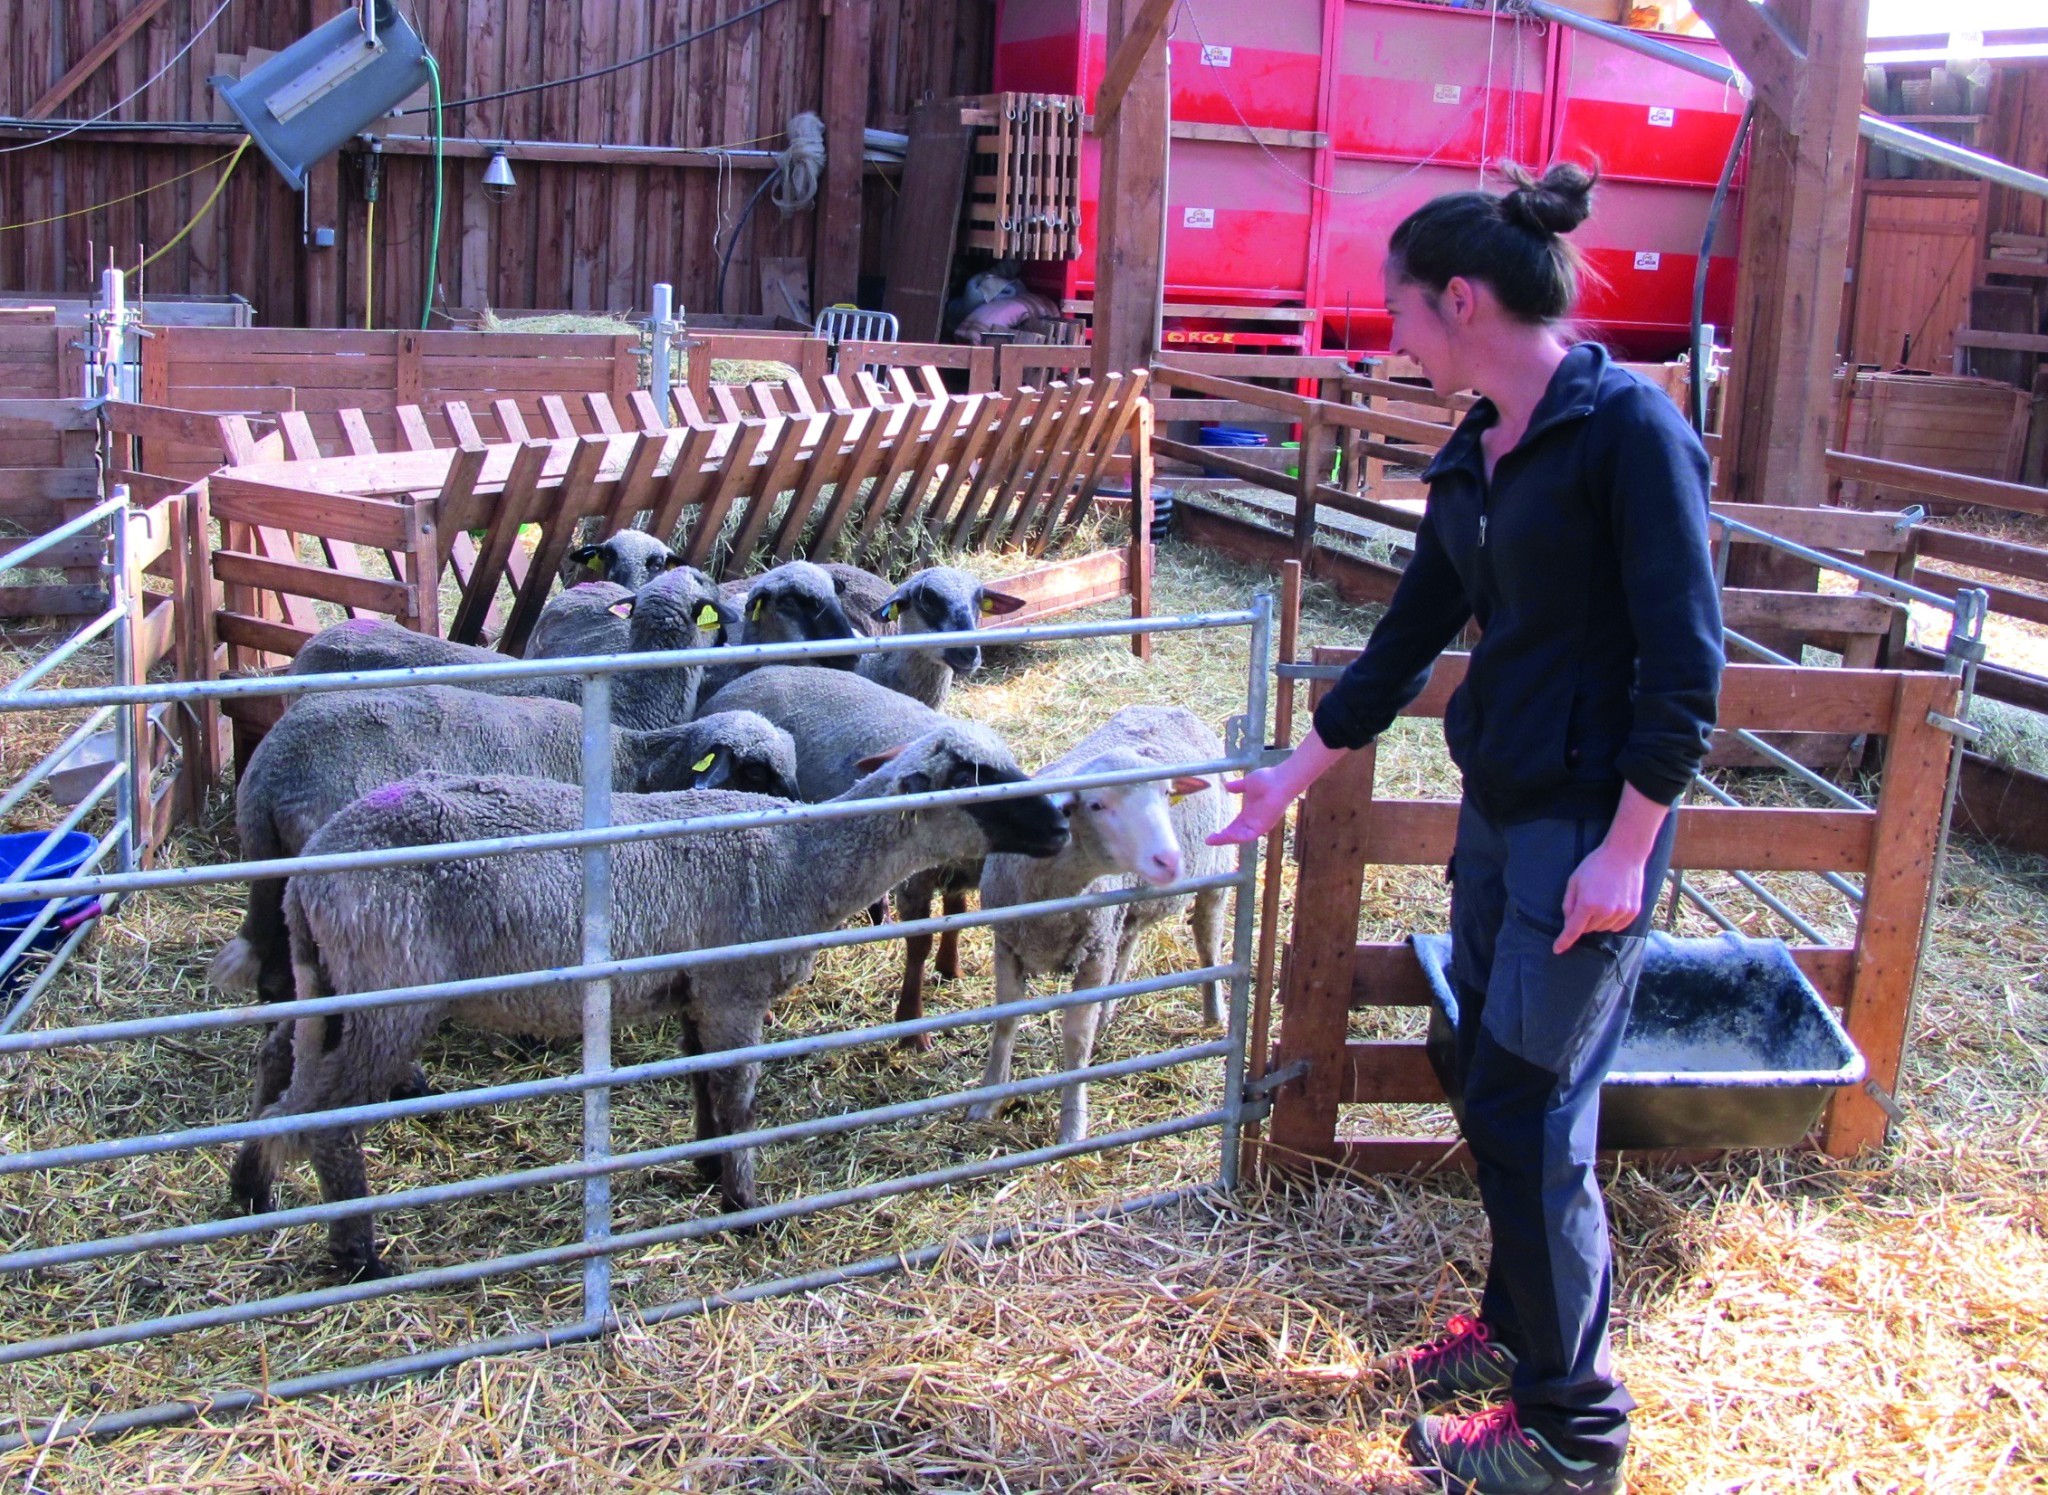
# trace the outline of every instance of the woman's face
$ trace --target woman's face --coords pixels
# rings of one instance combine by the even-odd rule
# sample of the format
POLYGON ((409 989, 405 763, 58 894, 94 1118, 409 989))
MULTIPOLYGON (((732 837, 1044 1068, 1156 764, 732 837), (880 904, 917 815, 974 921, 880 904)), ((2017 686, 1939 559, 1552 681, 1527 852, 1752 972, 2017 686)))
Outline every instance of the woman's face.
POLYGON ((1392 320, 1391 351, 1416 361, 1437 393, 1453 393, 1463 387, 1456 354, 1457 342, 1452 318, 1446 315, 1446 304, 1459 282, 1434 296, 1424 287, 1406 278, 1396 262, 1390 259, 1384 267, 1388 309, 1392 320))

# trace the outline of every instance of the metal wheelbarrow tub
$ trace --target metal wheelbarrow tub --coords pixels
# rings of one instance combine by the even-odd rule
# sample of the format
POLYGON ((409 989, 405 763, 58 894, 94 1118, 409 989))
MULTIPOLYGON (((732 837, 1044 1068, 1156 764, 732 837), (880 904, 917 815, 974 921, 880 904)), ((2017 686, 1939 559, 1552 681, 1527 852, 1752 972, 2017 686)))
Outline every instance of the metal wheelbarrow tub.
MULTIPOLYGON (((1601 1090, 1599 1146, 1611 1149, 1785 1147, 1798 1145, 1811 1133, 1833 1089, 1862 1082, 1867 1065, 1836 1017, 1781 942, 1738 938, 1679 939, 1651 933, 1622 1046, 1601 1090)), ((1455 1113, 1462 1119, 1462 1089, 1455 1063, 1458 1002, 1450 977, 1451 941, 1445 934, 1410 937, 1433 996, 1426 1050, 1455 1113)))

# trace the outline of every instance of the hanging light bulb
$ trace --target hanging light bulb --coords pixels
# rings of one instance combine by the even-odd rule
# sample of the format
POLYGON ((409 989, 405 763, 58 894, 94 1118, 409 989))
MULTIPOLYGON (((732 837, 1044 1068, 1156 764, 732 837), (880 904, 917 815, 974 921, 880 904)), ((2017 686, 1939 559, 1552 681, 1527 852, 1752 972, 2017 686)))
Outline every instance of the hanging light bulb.
POLYGON ((493 153, 487 165, 482 180, 486 195, 494 200, 501 201, 509 198, 515 186, 514 176, 507 154, 501 149, 493 153))

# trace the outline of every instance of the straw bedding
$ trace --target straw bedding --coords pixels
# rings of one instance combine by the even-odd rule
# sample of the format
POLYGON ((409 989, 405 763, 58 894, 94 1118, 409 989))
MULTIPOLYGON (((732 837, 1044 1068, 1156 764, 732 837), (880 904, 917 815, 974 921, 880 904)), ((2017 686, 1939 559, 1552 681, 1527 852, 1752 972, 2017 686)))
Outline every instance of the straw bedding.
MULTIPOLYGON (((1408 1401, 1370 1373, 1372 1358, 1467 1306, 1484 1258, 1483 1224, 1470 1183, 1452 1177, 1249 1186, 1235 1199, 1083 1225, 1078 1211, 1212 1175, 1214 1136, 1203 1135, 795 1222, 747 1240, 683 1243, 620 1258, 618 1297, 633 1307, 1022 1221, 1039 1226, 1018 1249, 952 1252, 937 1268, 627 1331, 605 1344, 475 1363, 441 1375, 162 1432, 0 1457, 0 1484, 34 1490, 399 1491, 1416 1490, 1396 1451, 1408 1401)), ((1754 1154, 1678 1171, 1613 1173, 1621 1364, 1641 1403, 1632 1487, 1644 1492, 1999 1491, 2048 1488, 2048 1212, 2040 1100, 2048 1074, 2048 867, 1965 848, 1954 857, 1916 1018, 1905 1124, 1889 1153, 1858 1165, 1754 1154)), ((12 1417, 136 1404, 575 1317, 578 1272, 568 1268, 11 1369, 0 1395, 12 1417)), ((0 1090, 0 1144, 12 1150, 240 1117, 252 1036, 244 1031, 32 1057, 12 1064, 0 1090)), ((1149 668, 1110 642, 1031 649, 956 696, 961 711, 1002 726, 1026 763, 1044 762, 1126 700, 1180 700, 1217 722, 1243 702, 1243 635, 1164 637, 1149 668)), ((302 1228, 0 1282, 0 1335, 9 1340, 295 1290, 325 1280, 318 1233, 302 1228)), ((95 939, 35 1020, 65 1023, 206 1005, 200 975, 238 917, 229 889, 138 899, 95 939)), ((226 1150, 0 1182, 0 1239, 8 1248, 207 1219, 221 1210, 226 1150)), ((774 1199, 1049 1143, 1057 1100, 1046 1094, 979 1128, 953 1117, 770 1150, 761 1182, 774 1199)), ((374 1187, 386 1190, 573 1157, 579 1108, 573 1101, 379 1127, 369 1137, 374 1187)), ((983 1038, 962 1029, 924 1055, 868 1048, 770 1067, 761 1106, 767 1121, 837 1113, 975 1082, 983 1038)), ((386 1216, 392 1258, 414 1268, 574 1239, 580 1201, 567 1187, 386 1216)), ((899 948, 876 945, 833 954, 777 1018, 776 1037, 887 1019, 899 948)), ((1216 1103, 1221 1077, 1208 1067, 1096 1087, 1097 1130, 1143 1124, 1216 1103)), ((453 1033, 428 1054, 443 1087, 567 1072, 576 1058, 453 1033)), ((1428 868, 1371 870, 1361 928, 1375 939, 1442 925, 1444 889, 1428 868)), ((1179 546, 1161 550, 1158 609, 1183 613, 1241 605, 1258 578, 1179 546)), ((1097 1053, 1113 1059, 1204 1038, 1192 991, 1127 1002, 1097 1053)), ((616 1146, 656 1146, 688 1134, 686 1086, 652 1086, 614 1097, 616 1146)), ((620 1229, 714 1208, 689 1169, 619 1177, 620 1229)), ((1453 788, 1434 724, 1404 723, 1383 753, 1383 771, 1407 793, 1453 788)), ((932 994, 939 1012, 989 1000, 988 937, 965 942, 966 976, 932 994)), ((1835 933, 1848 933, 1842 899, 1808 879, 1771 878, 1770 885, 1835 933)), ((1312 594, 1305 639, 1356 643, 1369 619, 1312 594)), ((224 806, 174 856, 215 861, 232 852, 224 806)), ((678 1035, 658 1028, 619 1035, 622 1063, 674 1054, 678 1035)), ((1193 963, 1184 930, 1155 933, 1139 972, 1193 963)), ((1056 1033, 1040 1020, 1020 1038, 1019 1074, 1052 1067, 1056 1033)), ((1418 1129, 1415 1110, 1357 1108, 1347 1127, 1418 1129)), ((1415 1014, 1366 1013, 1358 1032, 1411 1032, 1415 1014)), ((1775 922, 1730 886, 1710 885, 1765 934, 1775 922)), ((1786 786, 1750 775, 1743 797, 1804 802, 1786 786)), ((311 1199, 311 1177, 295 1173, 285 1203, 311 1199)))

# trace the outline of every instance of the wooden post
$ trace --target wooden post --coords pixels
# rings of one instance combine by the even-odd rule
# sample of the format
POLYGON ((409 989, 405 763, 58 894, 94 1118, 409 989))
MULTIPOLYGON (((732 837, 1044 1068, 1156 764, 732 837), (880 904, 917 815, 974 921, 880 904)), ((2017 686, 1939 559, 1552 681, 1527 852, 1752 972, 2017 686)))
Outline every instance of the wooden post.
MULTIPOLYGON (((1816 506, 1825 499, 1831 384, 1850 238, 1851 174, 1855 168, 1867 0, 1773 0, 1763 13, 1735 0, 1711 0, 1701 8, 1722 38, 1746 74, 1763 81, 1750 149, 1731 371, 1734 399, 1722 452, 1734 501, 1816 506), (1803 75, 1787 67, 1787 53, 1803 54, 1803 75)), ((1798 577, 1782 575, 1770 552, 1753 546, 1737 557, 1737 584, 1783 588, 1798 577)), ((1811 569, 1793 566, 1812 590, 1811 569)))
MULTIPOLYGON (((1861 921, 1842 1021, 1868 1064, 1868 1079, 1889 1093, 1896 1088, 1908 1027, 1940 825, 1952 739, 1929 720, 1929 712, 1952 714, 1960 686, 1953 675, 1929 673, 1901 676, 1886 745, 1886 758, 1861 921)), ((1887 1131, 1887 1115, 1875 1098, 1862 1089, 1840 1091, 1828 1108, 1822 1145, 1831 1156, 1847 1156, 1884 1143, 1887 1131)))
POLYGON ((338 325, 342 311, 340 276, 340 156, 329 156, 308 169, 304 208, 305 235, 301 247, 301 286, 303 315, 307 327, 330 327, 338 325), (323 230, 332 236, 324 248, 314 241, 323 230))
MULTIPOLYGON (((1152 606, 1153 550, 1151 531, 1152 511, 1151 491, 1155 466, 1152 452, 1153 410, 1149 398, 1141 400, 1131 431, 1131 493, 1129 551, 1129 585, 1132 618, 1150 617, 1152 606)), ((1134 635, 1131 642, 1132 651, 1137 658, 1148 661, 1153 657, 1153 637, 1150 633, 1134 635)))
POLYGON ((1316 544, 1318 487, 1328 477, 1334 445, 1334 433, 1329 423, 1314 414, 1302 422, 1293 533, 1294 555, 1305 564, 1313 554, 1316 544))
MULTIPOLYGON (((1261 897, 1253 999, 1247 1035, 1247 1081, 1256 1082, 1268 1072, 1270 1019, 1280 939, 1283 868, 1287 837, 1286 816, 1267 834, 1261 868, 1261 897)), ((1299 560, 1282 561, 1277 660, 1282 664, 1293 664, 1298 647, 1304 567, 1299 560)), ((1274 744, 1281 749, 1292 747, 1295 681, 1282 676, 1274 683, 1274 744)), ((1242 1167, 1254 1167, 1260 1126, 1255 1122, 1247 1131, 1242 1167)))
MULTIPOLYGON (((1098 123, 1102 135, 1092 369, 1095 378, 1148 366, 1155 351, 1164 284, 1164 252, 1168 127, 1167 46, 1157 33, 1133 71, 1114 116, 1098 123)), ((1142 29, 1146 7, 1141 0, 1109 0, 1107 17, 1109 53, 1121 59, 1120 44, 1128 32, 1142 29)))
POLYGON ((856 301, 861 242, 863 159, 870 79, 873 23, 873 0, 822 0, 825 25, 822 111, 825 121, 827 158, 816 218, 813 309, 856 301))
POLYGON ((1333 1143, 1344 1080, 1344 1062, 1366 850, 1366 831, 1372 812, 1376 743, 1345 756, 1309 790, 1296 817, 1298 868, 1295 928, 1275 1067, 1284 1067, 1298 1059, 1308 1061, 1308 1073, 1277 1092, 1271 1119, 1271 1146, 1283 1155, 1278 1161, 1336 1160, 1341 1150, 1333 1143))

